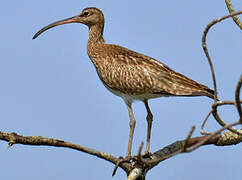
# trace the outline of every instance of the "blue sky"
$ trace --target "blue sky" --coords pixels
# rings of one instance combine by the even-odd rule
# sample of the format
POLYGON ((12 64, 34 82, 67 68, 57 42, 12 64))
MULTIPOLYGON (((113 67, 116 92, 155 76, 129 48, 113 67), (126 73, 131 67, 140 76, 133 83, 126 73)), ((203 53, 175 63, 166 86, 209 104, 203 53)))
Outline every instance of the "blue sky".
MULTIPOLYGON (((63 25, 50 30, 41 35, 38 39, 32 41, 32 36, 42 27, 58 20, 78 14, 83 8, 94 6, 103 10, 106 18, 104 37, 107 43, 117 44, 150 56, 159 60, 168 65, 175 70, 191 78, 212 88, 212 81, 208 64, 201 46, 201 39, 204 28, 212 20, 228 13, 224 1, 146 1, 142 0, 124 1, 61 1, 31 1, 23 0, 14 2, 2 1, 0 8, 1 21, 0 46, 1 55, 0 66, 0 107, 1 131, 14 132, 25 135, 38 135, 62 139, 85 146, 108 152, 116 156, 125 155, 127 147, 129 127, 129 120, 127 110, 121 98, 117 97, 106 90, 98 78, 94 68, 86 53, 86 46, 88 35, 88 29, 85 25, 75 24, 63 25)), ((126 179, 124 171, 119 170, 114 178, 111 175, 114 165, 86 154, 69 149, 49 147, 39 147, 16 145, 9 149, 6 142, 0 142, 1 161, 0 166, 0 179, 22 179, 29 180, 56 179, 61 180, 68 179, 126 179)), ((241 179, 241 144, 230 147, 219 147, 211 146, 203 147, 193 153, 179 155, 162 163, 148 173, 147 179, 215 179, 226 180, 230 178, 241 179)), ((193 124, 197 127, 195 135, 199 135, 199 128, 213 101, 205 97, 195 98, 162 98, 150 100, 150 105, 154 118, 151 141, 151 151, 154 151, 177 140, 184 139, 193 124)), ((207 39, 209 51, 214 62, 217 77, 219 97, 224 100, 234 99, 235 87, 241 73, 242 61, 241 46, 242 38, 240 29, 229 19, 213 27, 209 34, 207 39)), ((136 154, 141 141, 145 141, 146 133, 146 113, 143 103, 137 102, 133 107, 137 122, 132 153, 136 154)), ((235 109, 228 107, 220 110, 222 116, 228 123, 238 119, 235 109)), ((219 127, 211 117, 207 130, 212 131, 219 127)), ((242 2, 236 1, 233 6, 238 10, 242 8, 242 2)))

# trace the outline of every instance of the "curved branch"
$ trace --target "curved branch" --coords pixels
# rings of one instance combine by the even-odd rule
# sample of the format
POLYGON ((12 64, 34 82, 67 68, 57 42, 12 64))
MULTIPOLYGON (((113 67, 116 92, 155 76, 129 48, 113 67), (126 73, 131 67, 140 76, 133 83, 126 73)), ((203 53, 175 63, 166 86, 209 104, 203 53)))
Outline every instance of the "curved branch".
MULTIPOLYGON (((207 25, 204 31, 202 38, 202 46, 208 61, 210 66, 213 81, 214 89, 214 95, 215 93, 214 102, 216 103, 218 99, 217 96, 217 89, 215 73, 211 58, 210 59, 210 55, 209 55, 206 43, 206 39, 208 32, 212 26, 221 21, 226 19, 237 15, 242 14, 242 11, 237 11, 239 12, 234 12, 229 15, 224 16, 220 18, 214 20, 207 25)), ((226 126, 226 124, 219 116, 217 112, 217 110, 218 109, 214 108, 213 109, 212 113, 217 122, 223 126, 226 126)), ((235 132, 239 134, 241 133, 234 128, 231 127, 227 129, 231 130, 229 131, 235 132)), ((214 104, 213 106, 214 107, 214 104)))
POLYGON ((212 110, 210 110, 203 122, 200 129, 200 133, 203 135, 208 135, 212 134, 212 132, 208 132, 204 131, 205 124, 206 124, 208 119, 212 113, 212 110))
POLYGON ((242 111, 241 106, 240 95, 240 91, 242 84, 242 76, 241 74, 240 79, 237 85, 235 95, 235 104, 237 108, 238 113, 240 118, 240 122, 242 123, 242 111))
MULTIPOLYGON (((228 126, 220 117, 218 113, 217 112, 217 108, 218 106, 227 105, 233 105, 231 104, 235 105, 236 103, 233 101, 219 101, 221 102, 217 102, 212 105, 212 113, 214 117, 219 124, 224 127, 227 126, 228 126)), ((237 129, 232 127, 228 127, 228 131, 229 130, 234 133, 241 135, 242 135, 241 131, 237 130, 237 129)), ((240 103, 242 103, 241 101, 240 103)))
MULTIPOLYGON (((214 137, 215 137, 223 131, 232 127, 233 126, 240 124, 240 121, 230 124, 227 125, 216 131, 210 135, 209 135, 204 139, 196 144, 186 149, 187 152, 189 152, 193 151, 198 148, 202 145, 206 143, 209 140, 214 137)), ((219 138, 222 138, 224 137, 220 135, 219 138)), ((223 138, 221 141, 221 145, 223 141, 224 143, 223 138)), ((239 135, 236 133, 239 136, 237 137, 241 137, 241 134, 239 135)), ((239 130, 237 131, 240 133, 242 133, 239 130)), ((227 145, 229 144, 225 144, 223 145, 227 145)), ((241 138, 238 139, 241 140, 241 138)), ((217 143, 216 144, 217 146, 217 143)))
MULTIPOLYGON (((230 0, 225 0, 227 7, 230 13, 231 13, 235 12, 231 2, 230 0)), ((234 21, 238 26, 242 31, 242 24, 238 17, 236 16, 234 16, 232 17, 234 21)))
POLYGON ((217 23, 223 20, 237 15, 242 14, 242 11, 237 11, 239 12, 234 12, 229 15, 224 16, 220 18, 214 20, 207 25, 204 31, 202 38, 202 46, 209 63, 212 75, 214 87, 214 93, 215 95, 214 100, 216 103, 217 99, 217 89, 215 73, 213 65, 209 54, 208 51, 206 43, 206 40, 207 34, 211 27, 217 23))

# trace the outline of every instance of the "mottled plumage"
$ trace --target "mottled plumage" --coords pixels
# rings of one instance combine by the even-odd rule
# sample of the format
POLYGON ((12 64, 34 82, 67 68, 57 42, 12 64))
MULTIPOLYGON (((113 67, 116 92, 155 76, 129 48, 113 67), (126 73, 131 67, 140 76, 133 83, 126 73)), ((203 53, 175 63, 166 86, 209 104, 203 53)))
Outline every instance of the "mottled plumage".
POLYGON ((106 44, 103 44, 93 47, 95 53, 96 52, 101 52, 102 49, 104 52, 96 54, 88 53, 90 58, 93 62, 97 70, 97 72, 104 85, 111 89, 129 95, 136 96, 146 94, 149 98, 163 96, 199 96, 204 95, 213 98, 213 92, 206 86, 200 84, 172 70, 164 64, 152 58, 135 52, 122 47, 116 45, 106 44))
POLYGON ((53 23, 43 28, 35 34, 34 39, 43 32, 58 25, 69 23, 81 23, 87 25, 89 28, 89 36, 87 48, 87 52, 89 57, 93 63, 101 80, 107 89, 113 93, 123 98, 128 108, 130 120, 130 131, 127 156, 131 156, 131 151, 133 135, 136 122, 133 115, 132 106, 133 100, 140 100, 144 102, 147 112, 147 121, 148 125, 147 132, 147 138, 146 153, 148 153, 150 149, 150 139, 153 116, 148 105, 148 99, 166 96, 206 96, 214 99, 214 92, 206 86, 198 83, 171 69, 166 65, 150 57, 130 50, 120 46, 110 44, 106 44, 103 38, 104 20, 104 15, 99 9, 92 7, 83 10, 79 15, 53 23))

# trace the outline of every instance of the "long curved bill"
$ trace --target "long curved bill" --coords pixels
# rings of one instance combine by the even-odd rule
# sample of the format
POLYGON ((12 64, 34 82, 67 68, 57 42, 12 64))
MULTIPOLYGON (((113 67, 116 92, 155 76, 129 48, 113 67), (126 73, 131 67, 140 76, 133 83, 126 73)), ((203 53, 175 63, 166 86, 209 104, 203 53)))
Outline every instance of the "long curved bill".
POLYGON ((49 29, 59 25, 70 23, 76 23, 80 22, 78 20, 78 16, 73 16, 75 17, 72 17, 58 21, 50 24, 46 26, 40 30, 34 35, 32 39, 33 39, 37 38, 40 34, 49 29))

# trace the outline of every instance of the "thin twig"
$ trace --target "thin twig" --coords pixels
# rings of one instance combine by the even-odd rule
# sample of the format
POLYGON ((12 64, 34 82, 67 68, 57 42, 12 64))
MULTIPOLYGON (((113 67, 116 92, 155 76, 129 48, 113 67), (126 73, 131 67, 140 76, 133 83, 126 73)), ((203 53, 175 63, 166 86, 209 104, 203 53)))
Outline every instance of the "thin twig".
POLYGON ((186 152, 186 147, 188 146, 190 139, 191 141, 191 136, 195 129, 195 126, 193 126, 189 132, 185 140, 181 141, 178 141, 164 148, 163 149, 156 152, 153 154, 157 157, 156 158, 145 162, 148 164, 150 164, 150 167, 153 167, 162 161, 163 161, 178 154, 182 152, 186 152), (163 156, 157 155, 161 153, 161 151, 163 156), (165 154, 163 153, 166 152, 165 154), (167 153, 168 151, 168 155, 167 153), (158 157, 159 156, 161 157, 158 157))
POLYGON ((217 97, 217 89, 215 73, 213 65, 209 54, 208 51, 206 43, 206 40, 207 34, 210 28, 217 23, 223 20, 237 15, 242 14, 242 11, 237 11, 239 12, 234 12, 229 15, 224 16, 220 18, 214 20, 207 25, 204 31, 202 38, 202 46, 209 63, 212 75, 214 88, 214 101, 216 102, 218 98, 217 97))
POLYGON ((190 140, 193 133, 195 129, 195 125, 194 127, 193 125, 187 136, 185 140, 183 150, 181 151, 185 152, 188 144, 189 139, 190 140))
MULTIPOLYGON (((236 103, 236 102, 232 101, 228 101, 229 100, 225 101, 221 101, 217 102, 212 105, 212 109, 208 114, 203 122, 201 127, 200 132, 203 135, 209 135, 213 133, 211 132, 206 132, 204 131, 204 127, 209 117, 213 112, 213 111, 217 111, 217 107, 219 106, 228 105, 236 105, 236 103)), ((215 113, 215 118, 218 118, 216 119, 217 121, 222 126, 226 126, 227 124, 222 121, 220 117, 216 114, 215 113)), ((233 132, 241 135, 241 133, 238 133, 238 129, 237 131, 236 129, 231 127, 231 128, 228 129, 231 130, 233 132)), ((238 104, 240 105, 242 102, 242 101, 238 100, 240 101, 237 103, 238 104)))
POLYGON ((144 144, 144 142, 142 141, 140 146, 138 150, 138 158, 140 156, 141 158, 141 154, 144 144))
MULTIPOLYGON (((219 102, 215 102, 212 106, 212 113, 214 117, 219 124, 224 127, 228 125, 222 120, 217 112, 217 108, 218 106, 227 105, 235 105, 235 102, 233 101, 221 101, 219 102)), ((228 127, 227 129, 234 133, 241 135, 242 135, 242 133, 235 128, 231 126, 232 127, 228 127)))
POLYGON ((212 110, 210 110, 210 111, 203 122, 201 128, 200 129, 200 133, 203 135, 209 135, 213 133, 211 132, 205 132, 204 129, 206 123, 208 119, 212 113, 212 110))
POLYGON ((210 135, 192 138, 190 138, 190 135, 192 131, 190 131, 186 139, 182 141, 178 141, 158 151, 153 154, 154 158, 151 160, 146 160, 146 163, 150 164, 150 168, 154 167, 155 166, 159 163, 163 161, 180 153, 190 152, 193 151, 203 145, 207 145, 212 144, 221 146, 236 144, 242 141, 242 139, 240 135, 233 136, 235 135, 231 133, 229 134, 230 140, 230 142, 225 141, 223 135, 224 137, 224 134, 218 135, 219 134, 226 129, 233 126, 240 124, 239 120, 238 122, 233 123, 225 126, 211 134, 210 135), (235 139, 231 139, 232 136, 235 139), (218 141, 220 141, 219 143, 218 145, 218 141), (186 147, 185 149, 184 151, 184 147, 186 147))
MULTIPOLYGON (((188 139, 186 138, 185 140, 177 141, 159 150, 153 153, 152 157, 153 158, 149 160, 145 159, 147 164, 149 164, 150 169, 155 166, 161 162, 174 156, 180 153, 185 152, 184 149, 184 145, 186 140, 187 140, 187 143, 186 147, 190 147, 193 145, 198 143, 199 142, 204 140, 207 136, 199 136, 201 137, 196 137, 188 139)), ((220 137, 213 137, 211 138, 202 145, 216 144, 219 138, 220 137)))
MULTIPOLYGON (((231 13, 235 12, 231 2, 230 0, 225 0, 227 7, 230 13, 231 13)), ((242 31, 242 24, 238 17, 236 16, 234 16, 232 17, 234 21, 238 26, 242 31)))
POLYGON ((237 108, 238 113, 240 118, 240 122, 242 123, 242 112, 241 105, 240 101, 241 103, 240 98, 240 91, 242 84, 242 74, 240 77, 240 81, 239 79, 238 83, 236 87, 235 98, 235 104, 237 108))
POLYGON ((118 160, 118 162, 116 162, 114 169, 112 173, 112 177, 113 176, 115 175, 118 168, 118 167, 122 167, 121 164, 124 163, 130 163, 130 159, 124 159, 124 158, 120 156, 118 160))
MULTIPOLYGON (((242 11, 237 11, 239 12, 234 12, 229 15, 224 16, 220 18, 214 20, 207 25, 204 31, 202 38, 202 46, 206 56, 209 63, 213 80, 214 90, 214 103, 216 103, 218 99, 217 96, 217 89, 215 73, 214 68, 212 62, 212 61, 208 52, 207 46, 206 44, 206 40, 207 34, 210 28, 217 23, 223 20, 237 15, 242 14, 242 11)), ((218 122, 218 123, 223 125, 224 127, 226 124, 219 116, 216 109, 217 108, 213 109, 212 113, 214 117, 218 122)), ((230 127, 232 128, 227 128, 231 131, 236 132, 239 134, 241 133, 236 130, 237 129, 230 127)))
POLYGON ((144 142, 142 142, 139 148, 137 157, 138 163, 146 164, 145 163, 144 161, 143 161, 141 153, 144 145, 144 142))
POLYGON ((216 131, 212 134, 207 136, 205 139, 194 145, 186 149, 188 153, 189 152, 193 151, 198 148, 205 143, 206 143, 206 141, 215 136, 219 134, 226 129, 228 129, 230 127, 240 124, 240 121, 237 121, 237 122, 227 125, 216 131))

